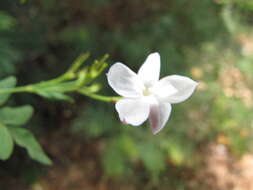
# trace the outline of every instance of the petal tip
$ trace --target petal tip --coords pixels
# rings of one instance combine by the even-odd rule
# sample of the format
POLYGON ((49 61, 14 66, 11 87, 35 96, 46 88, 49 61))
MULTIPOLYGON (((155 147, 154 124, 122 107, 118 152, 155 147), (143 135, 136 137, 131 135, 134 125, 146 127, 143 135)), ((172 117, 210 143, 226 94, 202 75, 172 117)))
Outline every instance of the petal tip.
POLYGON ((152 123, 152 120, 150 124, 152 125, 150 125, 151 131, 153 135, 157 135, 163 128, 165 125, 164 123, 164 125, 159 127, 157 123, 152 123))
POLYGON ((153 136, 154 135, 156 135, 160 132, 158 131, 152 131, 153 136))
POLYGON ((123 119, 121 120, 122 124, 128 125, 127 121, 125 120, 127 119, 123 119))
POLYGON ((199 85, 199 82, 193 80, 193 84, 195 88, 199 85))
POLYGON ((193 80, 193 93, 199 85, 199 82, 197 82, 193 80))
POLYGON ((150 53, 149 56, 155 56, 159 58, 160 58, 160 54, 157 52, 152 52, 154 53, 150 53))
POLYGON ((151 56, 151 54, 156 55, 160 55, 159 52, 152 52, 154 53, 150 53, 151 56))
POLYGON ((163 128, 164 127, 160 128, 153 128, 151 125, 151 130, 153 135, 157 135, 163 128))

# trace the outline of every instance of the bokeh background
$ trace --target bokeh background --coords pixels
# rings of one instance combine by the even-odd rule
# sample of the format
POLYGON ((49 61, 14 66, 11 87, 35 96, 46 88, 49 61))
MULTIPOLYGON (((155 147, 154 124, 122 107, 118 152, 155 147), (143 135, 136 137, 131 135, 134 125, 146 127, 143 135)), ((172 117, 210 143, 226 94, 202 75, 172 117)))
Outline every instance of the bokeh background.
MULTIPOLYGON (((194 95, 186 102, 174 105, 171 117, 165 128, 156 136, 152 135, 147 123, 137 128, 121 124, 119 120, 113 104, 100 102, 73 93, 75 103, 47 100, 32 94, 15 94, 8 104, 15 105, 32 104, 36 110, 34 116, 25 127, 33 132, 48 155, 55 162, 51 167, 45 166, 31 159, 22 148, 16 147, 13 156, 7 161, 0 161, 0 190, 7 190, 156 190, 248 190, 253 189, 253 156, 252 152, 253 104, 253 0, 108 0, 1 0, 0 5, 0 78, 14 74, 18 79, 18 85, 23 85, 53 78, 64 72, 78 55, 84 52, 90 52, 93 59, 109 53, 109 64, 121 61, 136 71, 149 53, 156 51, 161 54, 162 64, 162 76, 172 74, 187 75, 200 83, 194 95)), ((115 95, 106 82, 104 73, 97 81, 104 85, 101 94, 115 95)))

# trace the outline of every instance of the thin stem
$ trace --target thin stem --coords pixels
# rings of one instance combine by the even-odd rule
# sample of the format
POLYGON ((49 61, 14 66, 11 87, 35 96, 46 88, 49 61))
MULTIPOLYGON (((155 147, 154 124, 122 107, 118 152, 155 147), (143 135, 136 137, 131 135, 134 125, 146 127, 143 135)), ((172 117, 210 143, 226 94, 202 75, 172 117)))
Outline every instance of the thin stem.
POLYGON ((32 86, 33 85, 26 85, 28 86, 24 86, 13 88, 8 88, 0 89, 0 94, 5 94, 16 93, 25 92, 32 93, 34 90, 32 86))
POLYGON ((79 90, 78 92, 93 99, 106 102, 110 102, 114 103, 122 98, 123 97, 109 96, 105 96, 92 93, 84 91, 85 90, 79 90))
POLYGON ((72 91, 76 89, 74 88, 67 88, 66 86, 65 90, 63 87, 59 88, 58 86, 55 87, 51 85, 56 85, 63 81, 67 80, 74 77, 73 76, 71 73, 66 73, 68 74, 61 75, 61 76, 51 80, 47 81, 45 81, 33 84, 22 86, 11 88, 6 88, 0 89, 0 94, 4 94, 19 93, 23 92, 30 93, 35 93, 39 91, 39 90, 44 88, 51 89, 49 88, 54 89, 54 87, 57 91, 57 87, 62 91, 72 91))
MULTIPOLYGON (((0 89, 0 94, 4 94, 19 93, 23 92, 30 93, 36 93, 36 84, 34 85, 30 85, 13 88, 10 88, 0 89)), ((86 96, 99 101, 110 102, 114 103, 119 100, 121 99, 121 97, 113 96, 105 96, 92 93, 88 92, 84 90, 78 90, 76 91, 86 96)))
POLYGON ((35 84, 33 85, 42 86, 47 86, 60 83, 64 81, 69 80, 75 78, 75 74, 71 72, 70 73, 66 73, 54 79, 49 80, 47 81, 43 81, 35 84))

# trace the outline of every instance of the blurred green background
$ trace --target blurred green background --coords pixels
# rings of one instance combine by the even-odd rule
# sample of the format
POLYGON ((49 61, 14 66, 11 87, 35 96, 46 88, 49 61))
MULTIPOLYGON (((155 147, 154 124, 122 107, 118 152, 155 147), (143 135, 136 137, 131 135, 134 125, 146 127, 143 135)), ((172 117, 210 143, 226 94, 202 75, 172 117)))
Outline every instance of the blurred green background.
MULTIPOLYGON (((252 177, 253 157, 250 152, 252 151, 253 101, 253 0, 247 0, 91 0, 14 0, 10 1, 2 0, 0 4, 0 79, 14 74, 18 80, 18 85, 23 85, 53 78, 64 72, 78 55, 84 52, 90 52, 93 59, 109 53, 109 64, 120 61, 126 64, 136 72, 149 53, 157 51, 161 54, 162 64, 162 76, 176 74, 188 76, 199 82, 198 89, 188 101, 173 106, 172 115, 166 127, 157 135, 153 137, 147 123, 137 128, 121 124, 113 104, 99 102, 74 93, 75 103, 49 100, 30 94, 16 94, 9 100, 8 105, 18 105, 31 104, 35 109, 35 113, 30 121, 25 127, 31 130, 39 140, 44 150, 54 163, 50 168, 30 159, 22 148, 16 147, 11 159, 0 162, 0 190, 7 190, 138 190, 142 189, 177 190, 191 190, 216 189, 227 190, 239 189, 246 190, 253 189, 252 177), (241 172, 246 168, 251 169, 247 174, 241 172)), ((98 80, 103 86, 101 94, 116 95, 107 85, 104 73, 98 80)))

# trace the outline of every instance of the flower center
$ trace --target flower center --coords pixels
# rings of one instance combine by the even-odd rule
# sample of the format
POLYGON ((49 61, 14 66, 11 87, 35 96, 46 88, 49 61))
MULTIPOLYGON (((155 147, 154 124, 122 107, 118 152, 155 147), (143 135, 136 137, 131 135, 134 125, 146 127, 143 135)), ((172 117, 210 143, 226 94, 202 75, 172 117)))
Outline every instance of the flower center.
POLYGON ((143 89, 143 95, 146 96, 150 96, 151 94, 150 89, 148 87, 145 87, 144 91, 143 89))

